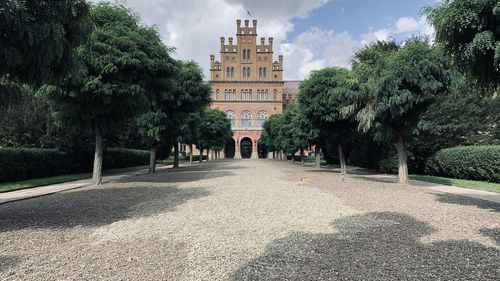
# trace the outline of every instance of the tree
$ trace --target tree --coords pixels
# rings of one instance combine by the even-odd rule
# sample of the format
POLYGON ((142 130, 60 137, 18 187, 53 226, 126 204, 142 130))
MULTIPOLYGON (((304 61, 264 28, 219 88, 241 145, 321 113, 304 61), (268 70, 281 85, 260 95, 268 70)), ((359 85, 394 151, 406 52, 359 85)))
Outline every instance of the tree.
POLYGON ((145 111, 147 107, 147 97, 142 83, 145 74, 149 74, 151 68, 155 67, 156 60, 149 58, 146 51, 150 45, 150 29, 141 26, 137 17, 124 7, 107 4, 99 4, 92 9, 91 14, 95 27, 89 41, 77 49, 76 55, 80 63, 78 71, 66 78, 61 88, 50 86, 43 87, 42 92, 48 95, 52 101, 57 112, 59 119, 72 124, 85 125, 93 129, 95 140, 95 153, 92 184, 99 185, 102 179, 101 175, 104 146, 104 137, 115 133, 123 127, 124 123, 134 119, 141 111, 145 111))
POLYGON ((147 143, 150 148, 150 156, 149 173, 155 173, 156 153, 158 146, 162 140, 162 133, 165 129, 166 118, 166 114, 160 111, 154 112, 150 111, 140 116, 137 120, 138 128, 140 134, 147 143))
POLYGON ((304 150, 312 144, 318 137, 319 130, 311 127, 309 121, 296 104, 290 104, 287 108, 280 120, 278 139, 286 152, 291 155, 292 162, 295 162, 295 153, 300 150, 301 162, 304 160, 304 150))
POLYGON ((181 128, 181 141, 184 143, 189 145, 190 151, 190 164, 193 160, 193 144, 197 143, 200 137, 199 133, 201 120, 200 111, 195 113, 191 113, 187 118, 184 124, 181 128))
MULTIPOLYGON (((231 124, 225 113, 217 109, 206 108, 201 115, 201 120, 199 128, 199 136, 197 145, 202 152, 205 149, 209 150, 218 147, 223 147, 227 140, 232 137, 233 133, 231 129, 231 124)), ((200 153, 200 157, 202 157, 202 153, 200 153)))
POLYGON ((84 0, 48 1, 4 0, 0 2, 0 32, 1 36, 0 45, 0 106, 6 103, 21 91, 18 85, 26 83, 36 87, 46 83, 56 83, 63 79, 74 65, 74 51, 77 46, 86 41, 91 31, 92 26, 89 19, 89 4, 84 0))
POLYGON ((353 62, 353 68, 361 83, 359 91, 353 97, 353 104, 342 109, 344 114, 351 112, 356 108, 356 119, 359 123, 358 128, 364 132, 379 125, 386 139, 391 140, 396 138, 397 142, 398 166, 399 182, 405 184, 409 182, 405 139, 412 134, 422 114, 429 106, 437 95, 444 93, 448 90, 451 80, 450 69, 446 57, 440 50, 429 45, 428 41, 417 39, 411 39, 402 47, 396 49, 394 43, 380 42, 367 46, 356 53, 353 62))
POLYGON ((187 119, 191 113, 199 112, 210 103, 210 86, 203 82, 203 70, 194 62, 190 61, 186 62, 178 61, 179 70, 174 77, 171 93, 162 103, 160 107, 162 111, 167 113, 167 127, 165 131, 165 138, 169 143, 174 144, 174 167, 178 167, 179 163, 179 159, 178 142, 182 141, 181 132, 187 119))
POLYGON ((320 142, 327 139, 333 142, 332 144, 337 147, 338 154, 341 167, 341 173, 347 173, 346 150, 347 146, 352 142, 353 135, 355 132, 355 126, 352 118, 341 115, 341 109, 348 105, 350 98, 354 95, 357 88, 357 83, 350 71, 342 68, 332 67, 313 72, 310 77, 302 82, 300 87, 299 104, 311 127, 316 129, 320 134, 316 134, 320 142))
POLYGON ((436 41, 446 52, 450 54, 457 66, 466 73, 484 85, 491 84, 496 87, 500 84, 500 29, 498 28, 500 24, 500 2, 495 0, 447 0, 437 4, 434 8, 426 8, 428 18, 436 30, 436 41))
POLYGON ((283 123, 282 118, 283 120, 283 114, 273 114, 265 121, 262 128, 261 137, 259 141, 261 144, 266 146, 268 150, 273 151, 273 156, 275 156, 276 152, 283 149, 282 144, 279 137, 279 132, 281 131, 281 127, 283 123))

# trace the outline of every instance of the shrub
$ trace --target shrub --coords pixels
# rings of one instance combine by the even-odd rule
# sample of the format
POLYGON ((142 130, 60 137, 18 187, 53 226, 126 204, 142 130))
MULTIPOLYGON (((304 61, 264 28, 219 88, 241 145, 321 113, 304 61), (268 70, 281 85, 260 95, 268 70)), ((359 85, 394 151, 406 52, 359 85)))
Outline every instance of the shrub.
POLYGON ((477 180, 481 180, 500 183, 500 145, 493 145, 491 146, 465 146, 443 149, 439 151, 427 161, 425 170, 426 174, 440 176, 462 179, 477 180))
POLYGON ((120 168, 145 165, 149 164, 149 151, 129 149, 117 148, 109 148, 104 153, 103 164, 103 168, 105 169, 120 168))
MULTIPOLYGON (((70 154, 54 149, 9 148, 0 148, 0 182, 31 179, 45 177, 67 174, 68 173, 78 173, 91 172, 93 163, 94 151, 81 151, 70 154)), ((126 167, 146 165, 149 163, 149 151, 115 148, 111 148, 104 151, 103 166, 104 169, 122 168, 126 167)))
POLYGON ((66 153, 53 149, 12 148, 0 148, 0 182, 28 179, 66 174, 72 170, 71 158, 66 153))
MULTIPOLYGON (((199 155, 193 155, 192 160, 193 158, 193 162, 195 161, 199 161, 200 157, 199 155)), ((207 156, 205 155, 203 155, 203 160, 207 160, 207 156)))

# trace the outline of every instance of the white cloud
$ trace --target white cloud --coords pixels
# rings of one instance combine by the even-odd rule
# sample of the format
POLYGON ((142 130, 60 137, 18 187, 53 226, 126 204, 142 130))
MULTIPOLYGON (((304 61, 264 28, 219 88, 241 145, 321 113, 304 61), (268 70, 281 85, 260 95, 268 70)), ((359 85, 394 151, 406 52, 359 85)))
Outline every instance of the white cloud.
POLYGON ((417 19, 412 17, 402 17, 398 19, 392 25, 386 28, 376 30, 362 35, 362 43, 367 44, 379 40, 385 40, 391 37, 400 36, 407 38, 413 35, 420 36, 427 36, 432 39, 434 36, 434 30, 432 26, 428 24, 426 17, 422 17, 417 19))
MULTIPOLYGON (((253 18, 258 19, 258 37, 274 37, 276 60, 279 53, 284 55, 285 79, 302 79, 308 75, 311 70, 315 70, 327 66, 337 66, 348 67, 350 58, 356 49, 365 44, 378 40, 385 40, 392 36, 407 36, 411 34, 432 35, 433 31, 424 18, 417 19, 409 17, 404 17, 397 20, 390 26, 365 33, 355 38, 347 32, 340 32, 313 27, 294 38, 286 38, 294 28, 292 19, 301 18, 306 18, 310 12, 331 0, 216 0, 118 0, 134 10, 139 14, 144 23, 151 25, 156 25, 165 44, 176 49, 174 57, 185 60, 195 60, 202 67, 207 78, 209 74, 209 54, 215 54, 218 58, 220 45, 219 37, 235 37, 236 29, 236 19, 248 19, 247 10, 251 13, 253 18)), ((95 2, 106 0, 91 0, 95 2)))

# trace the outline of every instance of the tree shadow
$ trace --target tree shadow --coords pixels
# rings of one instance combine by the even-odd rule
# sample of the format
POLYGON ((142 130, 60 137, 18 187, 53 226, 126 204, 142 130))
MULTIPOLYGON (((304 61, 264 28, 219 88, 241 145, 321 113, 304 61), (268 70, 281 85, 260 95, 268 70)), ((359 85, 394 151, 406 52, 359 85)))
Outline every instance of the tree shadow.
POLYGON ((297 232, 269 244, 262 255, 236 271, 232 276, 232 280, 441 280, 500 280, 500 250, 467 241, 446 241, 429 244, 421 244, 420 238, 435 231, 429 225, 404 214, 384 212, 386 213, 372 213, 337 219, 333 224, 339 232, 332 234, 316 234, 297 232))
POLYGON ((0 255, 0 272, 1 272, 13 267, 19 262, 19 258, 17 257, 5 255, 0 255))
POLYGON ((94 188, 87 187, 66 192, 62 192, 35 198, 7 203, 0 205, 0 233, 25 228, 68 228, 76 226, 98 226, 110 224, 128 218, 145 217, 173 210, 179 205, 191 200, 210 195, 208 190, 201 188, 181 188, 161 186, 151 187, 151 184, 128 183, 110 186, 106 185, 94 188))
POLYGON ((437 193, 434 195, 438 198, 436 200, 442 203, 452 204, 466 206, 474 206, 479 208, 488 210, 496 212, 500 212, 500 204, 490 201, 463 196, 445 193, 437 193))
POLYGON ((492 229, 481 229, 480 232, 484 235, 489 237, 496 241, 497 245, 500 245, 500 228, 494 228, 492 229))

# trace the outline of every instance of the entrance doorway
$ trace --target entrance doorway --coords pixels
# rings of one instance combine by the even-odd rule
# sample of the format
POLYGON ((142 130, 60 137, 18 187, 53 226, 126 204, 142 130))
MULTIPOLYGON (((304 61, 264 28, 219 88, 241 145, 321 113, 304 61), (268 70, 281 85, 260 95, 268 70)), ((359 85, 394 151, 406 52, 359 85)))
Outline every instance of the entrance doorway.
POLYGON ((253 143, 251 139, 247 137, 246 137, 242 139, 240 145, 241 153, 241 157, 244 158, 251 158, 252 153, 252 149, 253 143))
POLYGON ((230 138, 226 143, 224 147, 224 150, 225 158, 227 158, 231 159, 235 157, 235 140, 232 138, 230 138))

